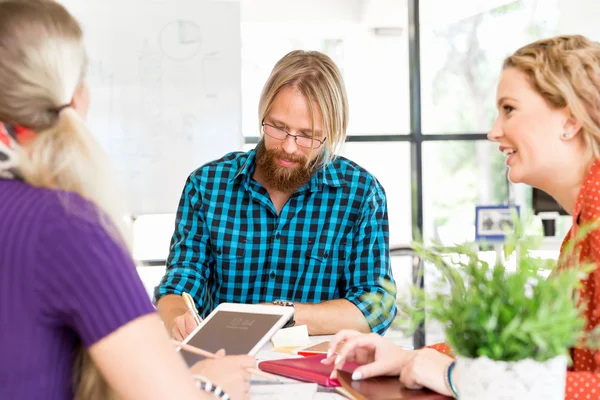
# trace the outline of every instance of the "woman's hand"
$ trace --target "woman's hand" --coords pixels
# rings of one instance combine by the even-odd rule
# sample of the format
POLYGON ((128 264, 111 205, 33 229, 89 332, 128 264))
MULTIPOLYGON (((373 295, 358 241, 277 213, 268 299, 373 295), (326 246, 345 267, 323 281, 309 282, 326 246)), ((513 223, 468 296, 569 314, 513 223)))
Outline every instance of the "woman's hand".
MULTIPOLYGON (((352 376, 353 380, 365 379, 376 376, 395 376, 399 375, 403 368, 412 358, 415 352, 402 349, 388 340, 374 333, 368 334, 362 334, 356 331, 344 330, 337 333, 331 341, 327 359, 322 360, 323 364, 331 364, 335 363, 336 369, 341 369, 345 362, 355 362, 363 365, 355 370, 352 376), (335 350, 339 347, 339 352, 337 356, 335 350)), ((335 370, 333 376, 335 376, 335 370)))
POLYGON ((448 368, 453 359, 450 357, 435 350, 427 348, 423 348, 414 352, 414 356, 404 365, 400 373, 400 380, 408 389, 420 389, 426 387, 438 393, 450 396, 453 396, 451 389, 447 386, 445 378, 448 368))
POLYGON ((250 374, 247 369, 256 367, 256 358, 244 355, 236 356, 225 356, 225 351, 221 350, 217 353, 217 358, 200 361, 191 368, 194 375, 201 375, 209 379, 212 383, 220 386, 223 390, 229 394, 232 400, 246 400, 250 399, 250 374))

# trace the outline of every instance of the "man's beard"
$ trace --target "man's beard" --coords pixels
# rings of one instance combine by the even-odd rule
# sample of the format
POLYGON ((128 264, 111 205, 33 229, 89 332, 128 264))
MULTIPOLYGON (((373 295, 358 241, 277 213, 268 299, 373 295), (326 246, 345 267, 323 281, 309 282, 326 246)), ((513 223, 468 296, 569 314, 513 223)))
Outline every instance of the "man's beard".
POLYGON ((320 165, 319 161, 321 157, 317 157, 310 161, 305 157, 294 154, 288 154, 278 149, 267 149, 262 139, 256 147, 256 166, 260 171, 261 177, 265 180, 264 184, 268 187, 284 193, 292 193, 308 182, 320 165), (297 163, 296 167, 288 168, 280 165, 278 160, 282 158, 297 163))

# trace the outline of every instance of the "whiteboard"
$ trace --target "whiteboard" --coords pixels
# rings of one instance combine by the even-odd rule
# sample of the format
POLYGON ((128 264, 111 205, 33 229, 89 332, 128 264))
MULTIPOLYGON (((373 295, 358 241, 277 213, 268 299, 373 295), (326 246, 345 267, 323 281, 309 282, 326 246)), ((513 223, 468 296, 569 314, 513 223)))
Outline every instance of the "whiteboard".
POLYGON ((241 149, 243 142, 241 131, 241 50, 239 1, 177 0, 62 0, 62 2, 81 23, 90 60, 87 79, 91 90, 91 102, 87 125, 112 159, 132 215, 175 212, 187 176, 200 165, 223 156, 227 152, 241 149))

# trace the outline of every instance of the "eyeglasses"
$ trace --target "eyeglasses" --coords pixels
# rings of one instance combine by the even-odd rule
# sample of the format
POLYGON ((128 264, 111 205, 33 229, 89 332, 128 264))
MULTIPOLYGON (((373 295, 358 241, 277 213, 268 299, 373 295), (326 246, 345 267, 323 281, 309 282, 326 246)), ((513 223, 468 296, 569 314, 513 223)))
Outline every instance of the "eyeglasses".
POLYGON ((280 140, 284 140, 289 136, 293 137, 297 145, 301 147, 308 148, 318 148, 325 142, 326 138, 322 139, 314 139, 308 136, 295 135, 291 134, 284 130, 275 126, 268 124, 263 121, 262 126, 263 132, 267 135, 275 139, 280 140))

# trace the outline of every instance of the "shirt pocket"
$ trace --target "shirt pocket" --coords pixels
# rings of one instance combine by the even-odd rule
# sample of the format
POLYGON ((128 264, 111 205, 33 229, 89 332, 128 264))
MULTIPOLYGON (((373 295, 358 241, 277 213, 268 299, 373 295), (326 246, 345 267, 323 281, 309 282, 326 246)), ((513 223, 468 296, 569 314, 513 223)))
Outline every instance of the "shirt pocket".
POLYGON ((345 290, 345 279, 344 274, 346 263, 347 252, 345 246, 340 243, 334 243, 318 242, 308 248, 305 254, 305 268, 303 277, 310 286, 319 288, 320 298, 314 299, 316 302, 335 299, 343 297, 345 290))
POLYGON ((219 240, 211 246, 213 253, 215 257, 218 261, 233 261, 240 258, 244 257, 246 253, 246 249, 248 245, 246 238, 241 238, 238 240, 219 240))
POLYGON ((241 258, 245 256, 245 248, 236 246, 229 246, 225 245, 225 246, 216 247, 214 250, 215 258, 220 261, 232 261, 241 258))
POLYGON ((339 242, 341 243, 316 243, 309 248, 306 252, 306 257, 313 260, 317 261, 321 263, 325 263, 341 262, 346 260, 348 254, 347 243, 346 239, 339 242))
POLYGON ((248 244, 246 238, 241 238, 238 240, 221 240, 214 242, 211 246, 215 262, 214 267, 210 269, 213 276, 213 280, 217 288, 227 288, 235 282, 238 277, 246 268, 246 257, 248 244))

